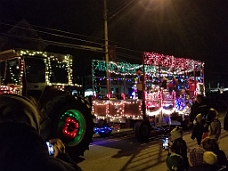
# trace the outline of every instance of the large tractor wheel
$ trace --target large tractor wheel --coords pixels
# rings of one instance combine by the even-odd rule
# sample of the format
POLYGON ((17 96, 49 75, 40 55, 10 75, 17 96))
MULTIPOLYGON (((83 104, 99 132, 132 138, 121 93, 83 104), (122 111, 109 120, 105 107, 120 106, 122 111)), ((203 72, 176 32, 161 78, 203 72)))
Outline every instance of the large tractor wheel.
POLYGON ((148 140, 148 139, 150 135, 151 127, 149 122, 144 120, 143 121, 139 121, 135 124, 134 129, 136 137, 138 140, 143 141, 148 140))
POLYGON ((51 121, 51 137, 53 138, 57 137, 61 139, 64 143, 66 147, 66 151, 70 154, 71 157, 76 158, 84 155, 84 151, 89 149, 89 145, 92 141, 94 124, 93 121, 93 116, 91 113, 90 107, 88 103, 80 97, 67 95, 68 96, 60 96, 55 98, 46 104, 44 111, 51 121))

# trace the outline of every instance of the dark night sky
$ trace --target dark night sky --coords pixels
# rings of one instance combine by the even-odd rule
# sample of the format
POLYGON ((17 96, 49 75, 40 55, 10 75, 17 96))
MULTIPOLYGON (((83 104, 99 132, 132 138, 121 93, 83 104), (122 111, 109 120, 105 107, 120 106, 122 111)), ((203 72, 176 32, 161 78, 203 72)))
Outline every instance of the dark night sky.
MULTIPOLYGON (((137 51, 152 51, 164 54, 173 55, 177 57, 191 58, 205 61, 207 78, 221 77, 221 81, 226 82, 226 76, 228 76, 228 65, 227 61, 228 57, 228 0, 136 0, 121 11, 119 12, 120 7, 125 5, 133 0, 107 0, 108 4, 109 32, 109 36, 110 44, 137 51), (112 18, 113 14, 117 14, 112 18)), ((103 0, 66 0, 68 1, 59 0, 0 0, 0 23, 1 21, 0 30, 2 33, 8 29, 3 23, 14 24, 24 18, 31 24, 47 28, 54 28, 78 34, 73 37, 77 38, 84 39, 103 44, 103 0), (89 38, 84 36, 91 36, 89 38)), ((117 48, 117 56, 126 60, 130 60, 128 55, 132 55, 134 59, 141 58, 140 53, 123 50, 117 48)), ((100 45, 71 40, 59 39, 53 36, 41 35, 45 39, 72 43, 77 44, 84 44, 94 46, 100 45)), ((91 56, 87 58, 84 51, 80 52, 74 49, 67 49, 71 54, 84 55, 83 61, 91 60, 91 56)), ((62 51, 60 47, 51 47, 55 51, 62 51)), ((53 33, 53 31, 47 30, 45 31, 53 33)))

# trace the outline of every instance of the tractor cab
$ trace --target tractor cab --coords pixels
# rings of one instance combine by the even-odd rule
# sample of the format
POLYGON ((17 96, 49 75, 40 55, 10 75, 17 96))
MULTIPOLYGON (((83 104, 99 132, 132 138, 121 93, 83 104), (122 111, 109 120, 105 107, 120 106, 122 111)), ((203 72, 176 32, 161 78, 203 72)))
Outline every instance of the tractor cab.
MULTIPOLYGON (((37 51, 33 51, 17 49, 12 50, 4 51, 0 53, 0 87, 0 93, 19 94, 19 95, 30 96, 34 97, 40 100, 43 96, 49 97, 51 92, 56 94, 63 93, 70 93, 76 90, 80 89, 80 85, 72 83, 72 55, 67 55, 52 53, 37 51)), ((53 95, 50 96, 53 97, 53 95)))

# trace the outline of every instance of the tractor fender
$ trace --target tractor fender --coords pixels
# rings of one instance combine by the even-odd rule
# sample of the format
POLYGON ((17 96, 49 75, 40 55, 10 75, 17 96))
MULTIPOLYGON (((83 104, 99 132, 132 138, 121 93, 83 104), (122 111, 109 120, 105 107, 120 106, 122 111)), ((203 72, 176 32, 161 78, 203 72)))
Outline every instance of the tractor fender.
POLYGON ((62 91, 55 89, 51 89, 46 87, 39 100, 39 102, 42 106, 46 104, 46 103, 50 101, 56 97, 64 96, 68 95, 68 92, 64 91, 62 91))

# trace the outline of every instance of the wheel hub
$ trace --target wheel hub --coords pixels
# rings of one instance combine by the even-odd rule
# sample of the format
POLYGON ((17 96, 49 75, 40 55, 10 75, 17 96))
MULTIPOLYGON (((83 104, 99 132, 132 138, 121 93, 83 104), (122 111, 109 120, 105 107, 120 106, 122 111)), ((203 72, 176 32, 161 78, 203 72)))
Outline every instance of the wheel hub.
POLYGON ((63 140, 66 145, 74 145, 78 144, 81 140, 83 138, 86 125, 84 117, 80 111, 72 109, 73 110, 68 110, 65 112, 64 112, 60 118, 60 120, 58 126, 59 133, 63 140))
POLYGON ((67 117, 65 120, 64 127, 63 125, 62 131, 63 133, 67 138, 74 139, 77 135, 79 127, 79 123, 78 122, 75 118, 71 117, 67 117))

